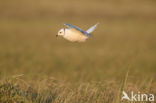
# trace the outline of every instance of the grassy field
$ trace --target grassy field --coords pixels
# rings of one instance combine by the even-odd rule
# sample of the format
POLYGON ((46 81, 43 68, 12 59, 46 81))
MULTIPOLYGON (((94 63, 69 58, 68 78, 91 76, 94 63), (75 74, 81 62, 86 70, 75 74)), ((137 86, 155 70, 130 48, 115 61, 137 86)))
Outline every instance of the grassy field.
POLYGON ((71 0, 64 0, 60 1, 56 0, 12 0, 14 1, 6 0, 1 0, 0 3, 0 103, 122 103, 133 103, 128 101, 121 101, 122 91, 126 91, 130 94, 130 91, 145 93, 152 93, 156 95, 156 6, 156 2, 152 0, 79 0, 75 1, 71 0), (63 23, 70 23, 86 30, 97 22, 101 23, 94 33, 94 38, 90 38, 86 43, 72 43, 67 41, 60 37, 58 38, 55 37, 59 29, 64 28, 63 23))

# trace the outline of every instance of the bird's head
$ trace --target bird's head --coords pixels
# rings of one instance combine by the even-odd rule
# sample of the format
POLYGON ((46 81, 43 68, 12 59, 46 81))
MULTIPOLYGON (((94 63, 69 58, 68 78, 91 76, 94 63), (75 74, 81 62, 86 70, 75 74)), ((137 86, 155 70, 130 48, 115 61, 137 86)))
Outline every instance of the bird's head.
POLYGON ((58 36, 64 36, 65 34, 65 28, 63 28, 59 30, 57 36, 56 34, 56 38, 58 36))

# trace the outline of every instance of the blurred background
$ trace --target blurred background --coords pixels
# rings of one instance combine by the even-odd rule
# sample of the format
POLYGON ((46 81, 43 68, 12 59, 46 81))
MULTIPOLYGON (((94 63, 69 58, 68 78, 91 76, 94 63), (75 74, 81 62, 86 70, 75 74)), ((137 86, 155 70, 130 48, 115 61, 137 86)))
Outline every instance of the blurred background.
POLYGON ((33 81, 34 80, 46 77, 53 77, 59 80, 71 82, 90 82, 94 81, 96 82, 108 80, 109 81, 113 80, 122 81, 129 69, 129 80, 136 83, 151 78, 156 78, 156 4, 155 0, 1 0, 0 3, 0 78, 2 79, 13 75, 24 74, 25 79, 33 81), (55 36, 60 28, 64 28, 63 23, 69 23, 84 29, 85 31, 91 26, 98 22, 101 23, 93 34, 95 38, 90 38, 86 43, 72 43, 61 38, 62 37, 56 38, 55 36))

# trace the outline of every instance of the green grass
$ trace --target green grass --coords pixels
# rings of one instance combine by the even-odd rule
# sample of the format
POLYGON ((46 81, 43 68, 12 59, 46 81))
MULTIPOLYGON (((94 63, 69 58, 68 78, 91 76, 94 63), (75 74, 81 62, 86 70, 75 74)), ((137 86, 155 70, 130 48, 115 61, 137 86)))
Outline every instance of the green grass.
POLYGON ((92 1, 87 0, 83 1, 58 1, 44 0, 36 1, 26 0, 20 1, 16 0, 12 1, 6 0, 4 1, 0 1, 0 103, 120 103, 122 90, 129 92, 133 90, 137 93, 139 91, 143 93, 152 93, 156 94, 156 51, 155 46, 156 42, 155 37, 156 39, 156 14, 155 1, 151 0, 135 0, 127 1, 121 0, 117 2, 112 0, 100 1, 102 0, 92 1), (99 26, 93 34, 95 38, 90 38, 86 43, 72 43, 65 40, 60 37, 58 38, 55 37, 59 29, 63 28, 63 23, 65 22, 70 23, 79 27, 86 29, 98 22, 100 22, 99 26))

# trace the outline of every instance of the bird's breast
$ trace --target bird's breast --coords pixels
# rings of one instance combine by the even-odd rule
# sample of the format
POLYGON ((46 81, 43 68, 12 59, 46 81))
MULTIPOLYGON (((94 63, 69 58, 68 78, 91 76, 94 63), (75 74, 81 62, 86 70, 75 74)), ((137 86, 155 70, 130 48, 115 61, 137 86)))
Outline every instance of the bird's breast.
POLYGON ((76 42, 85 42, 88 37, 83 34, 80 32, 76 32, 68 30, 66 30, 66 32, 64 36, 64 38, 70 41, 74 42, 78 41, 76 42))

